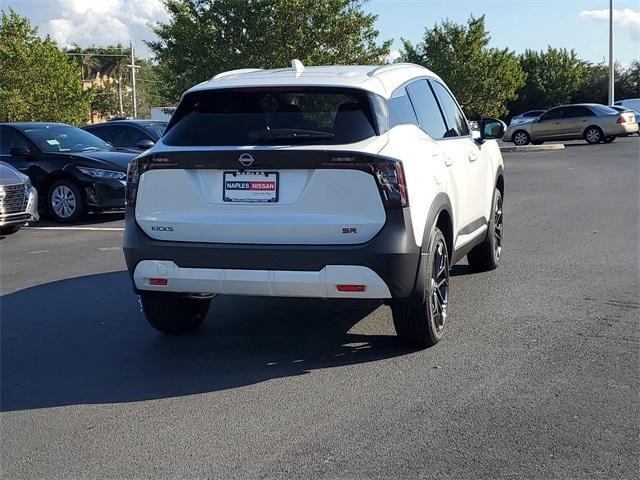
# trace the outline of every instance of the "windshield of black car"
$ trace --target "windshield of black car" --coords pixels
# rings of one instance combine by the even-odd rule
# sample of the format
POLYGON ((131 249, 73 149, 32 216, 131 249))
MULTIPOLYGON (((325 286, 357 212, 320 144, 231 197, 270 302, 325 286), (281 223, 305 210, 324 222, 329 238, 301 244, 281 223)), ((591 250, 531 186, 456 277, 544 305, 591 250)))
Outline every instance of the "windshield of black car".
POLYGON ((23 130, 23 132, 41 151, 49 153, 60 152, 77 152, 103 150, 113 150, 112 146, 94 135, 78 128, 66 125, 37 125, 23 130))
POLYGON ((146 125, 143 127, 153 138, 156 141, 161 137, 165 129, 167 124, 165 123, 161 123, 157 124, 152 124, 146 125))
POLYGON ((376 135, 369 93, 359 90, 316 87, 280 88, 269 88, 212 90, 193 92, 185 96, 175 113, 163 137, 164 144, 180 146, 223 146, 313 144, 344 144, 357 142, 376 135))

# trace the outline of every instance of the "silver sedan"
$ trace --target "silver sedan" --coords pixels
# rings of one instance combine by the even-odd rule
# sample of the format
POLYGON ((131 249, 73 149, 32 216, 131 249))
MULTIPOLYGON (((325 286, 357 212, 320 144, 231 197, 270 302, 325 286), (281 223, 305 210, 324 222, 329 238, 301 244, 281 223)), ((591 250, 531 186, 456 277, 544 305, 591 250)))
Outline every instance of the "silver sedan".
POLYGON ((576 140, 583 139, 593 145, 601 142, 610 143, 618 136, 627 135, 638 132, 638 126, 633 112, 619 112, 606 106, 597 104, 576 104, 556 107, 549 110, 540 116, 530 121, 511 126, 506 130, 503 140, 507 142, 512 142, 519 146, 531 143, 536 144, 541 144, 546 141, 557 140, 576 140))
POLYGON ((23 174, 5 162, 0 162, 0 235, 4 236, 8 234, 14 233, 22 227, 26 222, 39 220, 38 209, 38 198, 36 189, 32 186, 28 176, 23 174))

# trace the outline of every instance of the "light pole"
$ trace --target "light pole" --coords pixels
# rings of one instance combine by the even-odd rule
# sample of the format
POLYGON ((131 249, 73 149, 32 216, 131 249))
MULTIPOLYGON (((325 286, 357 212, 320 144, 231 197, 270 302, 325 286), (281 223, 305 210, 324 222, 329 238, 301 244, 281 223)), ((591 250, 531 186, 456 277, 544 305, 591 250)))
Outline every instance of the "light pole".
POLYGON ((609 72, 608 95, 608 104, 613 106, 614 102, 614 23, 613 0, 610 0, 609 13, 609 72))
POLYGON ((133 111, 133 116, 137 118, 137 104, 136 83, 136 68, 140 67, 135 65, 135 58, 133 45, 131 40, 130 42, 131 60, 131 64, 126 66, 131 68, 132 72, 132 89, 133 111))

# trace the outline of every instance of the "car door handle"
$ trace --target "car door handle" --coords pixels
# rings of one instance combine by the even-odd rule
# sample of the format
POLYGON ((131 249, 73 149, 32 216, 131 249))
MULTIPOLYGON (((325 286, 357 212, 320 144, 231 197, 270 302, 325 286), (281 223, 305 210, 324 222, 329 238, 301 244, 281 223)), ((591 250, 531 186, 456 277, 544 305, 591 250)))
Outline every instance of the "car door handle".
POLYGON ((477 153, 473 152, 469 152, 468 154, 468 158, 470 162, 472 162, 476 161, 478 157, 477 153))
MULTIPOLYGON (((451 157, 447 154, 444 155, 444 160, 445 166, 449 167, 450 166, 453 164, 453 159, 452 161, 451 157)), ((440 155, 438 154, 434 154, 433 157, 436 158, 440 158, 440 155)))

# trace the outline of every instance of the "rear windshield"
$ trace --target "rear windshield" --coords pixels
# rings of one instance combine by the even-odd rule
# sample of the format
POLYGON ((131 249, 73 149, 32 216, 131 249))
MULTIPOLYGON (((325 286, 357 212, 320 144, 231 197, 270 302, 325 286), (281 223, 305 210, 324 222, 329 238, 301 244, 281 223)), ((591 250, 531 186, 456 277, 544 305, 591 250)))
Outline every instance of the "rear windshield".
POLYGON ((601 105, 591 105, 590 108, 600 115, 609 114, 614 114, 618 113, 617 111, 607 106, 601 105))
POLYGON ((255 89, 226 89, 195 92, 186 95, 181 102, 171 120, 163 139, 167 145, 186 146, 220 146, 318 144, 343 144, 357 142, 376 135, 380 130, 376 118, 386 118, 385 112, 376 111, 385 107, 386 103, 376 96, 365 91, 324 88, 259 88, 255 89))
POLYGON ((144 125, 144 129, 157 141, 162 135, 166 127, 166 123, 161 123, 157 124, 154 124, 144 125))

